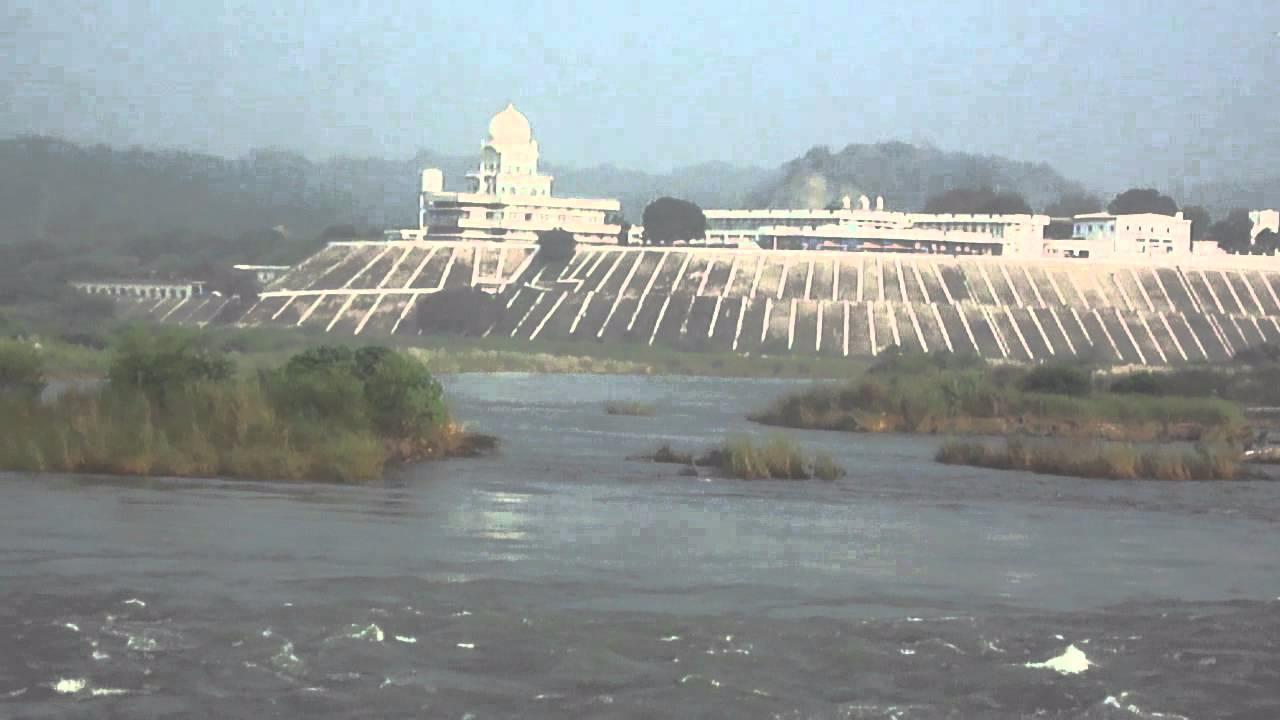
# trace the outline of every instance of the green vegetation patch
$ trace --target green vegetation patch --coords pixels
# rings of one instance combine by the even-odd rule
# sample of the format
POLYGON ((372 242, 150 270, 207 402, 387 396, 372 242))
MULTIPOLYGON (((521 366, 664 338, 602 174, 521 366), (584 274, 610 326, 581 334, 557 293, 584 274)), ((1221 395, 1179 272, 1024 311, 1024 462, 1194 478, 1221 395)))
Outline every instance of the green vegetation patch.
POLYGON ((793 441, 781 436, 773 436, 761 442, 744 436, 731 437, 719 447, 698 456, 690 453, 673 450, 670 445, 663 445, 651 455, 636 457, 632 459, 700 467, 714 468, 727 477, 749 480, 799 480, 818 479, 832 481, 844 476, 846 471, 825 453, 808 454, 793 441))
POLYGON ((441 387, 422 364, 401 353, 383 347, 320 347, 298 354, 282 366, 240 375, 232 361, 195 333, 169 330, 157 333, 137 331, 123 337, 114 352, 106 383, 94 389, 67 392, 46 403, 30 392, 0 391, 0 468, 20 471, 295 479, 359 482, 380 478, 387 463, 479 452, 492 445, 491 439, 470 437, 451 422, 441 387))
POLYGON ((656 412, 656 407, 652 404, 635 401, 609 401, 605 403, 605 412, 610 415, 627 416, 653 416, 656 412))
POLYGON ((1011 438, 1002 447, 980 442, 948 442, 939 449, 935 457, 939 463, 1098 479, 1126 480, 1139 479, 1166 480, 1227 480, 1241 477, 1239 454, 1230 448, 1197 447, 1193 450, 1162 448, 1137 448, 1131 445, 1048 442, 1028 443, 1011 438))
POLYGON ((841 385, 824 385, 783 397, 750 418, 760 423, 789 427, 848 431, 974 434, 1021 434, 1133 440, 1239 440, 1247 431, 1241 406, 1221 398, 1131 394, 1098 389, 1090 370, 1074 366, 1042 366, 1029 370, 1011 366, 989 366, 979 359, 938 354, 892 357, 872 366, 861 378, 841 385))

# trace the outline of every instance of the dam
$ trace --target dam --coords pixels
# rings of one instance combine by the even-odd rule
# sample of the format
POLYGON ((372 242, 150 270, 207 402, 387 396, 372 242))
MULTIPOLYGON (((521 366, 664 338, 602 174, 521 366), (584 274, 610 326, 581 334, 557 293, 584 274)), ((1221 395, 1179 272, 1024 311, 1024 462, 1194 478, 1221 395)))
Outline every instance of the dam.
POLYGON ((453 289, 488 299, 490 320, 462 331, 465 335, 514 339, 636 343, 696 351, 729 351, 751 355, 813 354, 837 357, 874 356, 896 350, 974 354, 997 361, 1034 362, 1076 357, 1111 363, 1153 366, 1228 359, 1244 347, 1280 342, 1280 276, 1263 257, 1191 258, 1165 263, 981 256, 769 250, 751 248, 649 247, 580 244, 569 260, 543 261, 536 243, 474 241, 335 242, 278 278, 251 304, 218 297, 125 300, 126 315, 184 324, 226 323, 241 326, 300 326, 329 333, 376 337, 423 335, 470 311, 466 305, 432 303, 453 289))

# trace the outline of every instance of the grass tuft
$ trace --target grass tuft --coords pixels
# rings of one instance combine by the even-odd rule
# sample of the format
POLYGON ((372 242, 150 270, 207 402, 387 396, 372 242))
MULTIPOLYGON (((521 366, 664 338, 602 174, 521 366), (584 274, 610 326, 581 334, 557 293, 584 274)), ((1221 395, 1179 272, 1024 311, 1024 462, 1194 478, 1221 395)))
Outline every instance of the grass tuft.
POLYGON ((605 410, 607 414, 621 416, 637 416, 646 417, 653 416, 656 412, 656 407, 651 404, 635 401, 610 401, 605 403, 605 410))

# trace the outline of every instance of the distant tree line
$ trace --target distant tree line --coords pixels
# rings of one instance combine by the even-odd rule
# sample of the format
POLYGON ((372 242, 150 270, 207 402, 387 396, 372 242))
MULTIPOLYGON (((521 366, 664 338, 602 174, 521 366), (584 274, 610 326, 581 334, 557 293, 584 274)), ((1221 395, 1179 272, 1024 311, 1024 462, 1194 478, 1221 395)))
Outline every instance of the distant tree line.
POLYGON ((974 214, 1032 214, 1032 208, 1023 196, 1015 192, 998 192, 989 187, 978 188, 956 188, 931 197, 927 200, 924 212, 931 213, 974 214))

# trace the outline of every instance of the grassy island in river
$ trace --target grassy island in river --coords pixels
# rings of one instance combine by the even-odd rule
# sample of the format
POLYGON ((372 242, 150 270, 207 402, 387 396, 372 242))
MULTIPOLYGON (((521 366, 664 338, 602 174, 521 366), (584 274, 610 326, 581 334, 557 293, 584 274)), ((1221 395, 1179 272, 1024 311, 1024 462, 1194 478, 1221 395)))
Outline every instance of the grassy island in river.
POLYGON ((1046 365, 1030 369, 1007 366, 989 366, 979 358, 937 354, 892 356, 876 364, 860 378, 841 385, 823 385, 784 397, 750 418, 761 423, 786 427, 864 432, 895 432, 985 435, 1024 435, 1133 441, 1238 441, 1248 433, 1243 411, 1238 404, 1219 397, 1195 397, 1127 391, 1126 387, 1103 386, 1089 371, 1077 367, 1046 365))
POLYGON ((1148 479, 1153 480, 1228 480, 1248 476, 1239 462, 1239 453, 1227 447, 1216 448, 1201 446, 1192 449, 1161 447, 1141 448, 1123 444, 1087 444, 1059 441, 1029 442, 1013 437, 1002 446, 979 442, 952 441, 940 447, 934 459, 945 464, 962 465, 1005 470, 1017 470, 1043 474, 1114 480, 1148 479))
POLYGON ((423 364, 399 352, 381 347, 319 347, 297 354, 281 366, 241 374, 225 354, 210 349, 199 334, 169 330, 137 331, 122 337, 112 355, 107 381, 88 390, 69 390, 52 399, 41 399, 43 380, 38 354, 22 343, 0 343, 0 470, 178 476, 217 476, 357 482, 379 478, 387 464, 479 452, 493 441, 464 433, 451 421, 441 387, 423 364))
POLYGON ((806 480, 815 478, 830 481, 839 479, 846 471, 825 453, 809 455, 786 437, 776 436, 760 443, 747 437, 731 437, 719 447, 709 450, 700 456, 674 450, 668 445, 663 445, 651 455, 638 456, 631 459, 673 464, 686 465, 695 472, 699 468, 712 468, 727 477, 748 480, 806 480))

